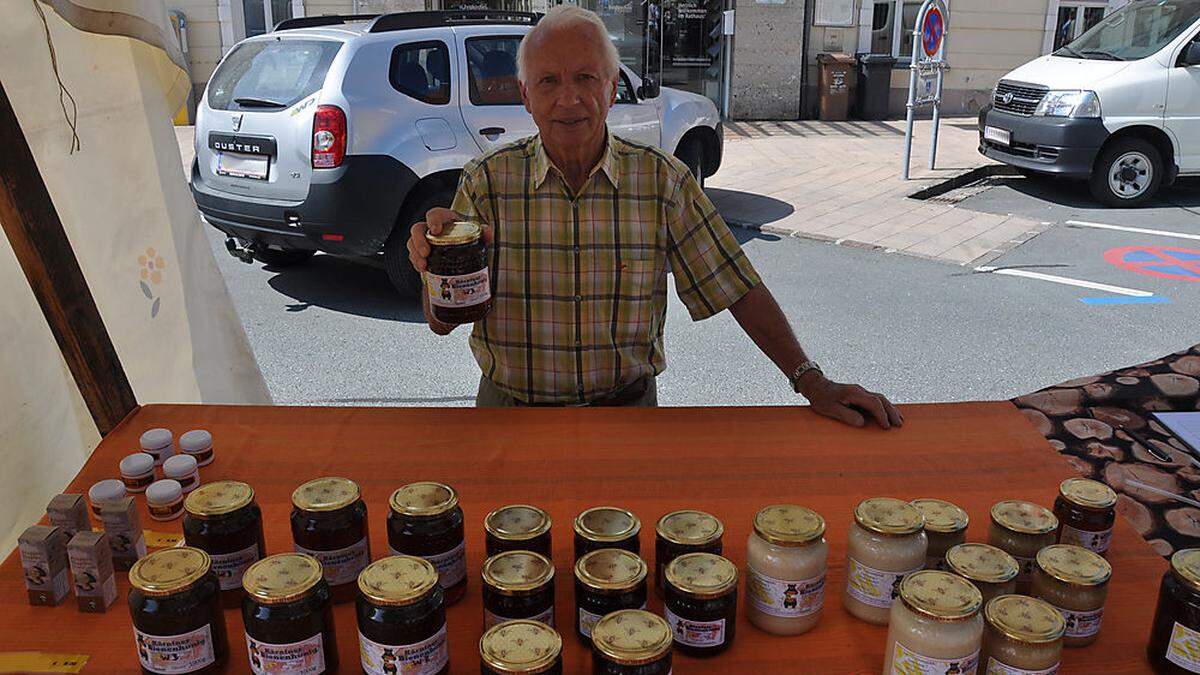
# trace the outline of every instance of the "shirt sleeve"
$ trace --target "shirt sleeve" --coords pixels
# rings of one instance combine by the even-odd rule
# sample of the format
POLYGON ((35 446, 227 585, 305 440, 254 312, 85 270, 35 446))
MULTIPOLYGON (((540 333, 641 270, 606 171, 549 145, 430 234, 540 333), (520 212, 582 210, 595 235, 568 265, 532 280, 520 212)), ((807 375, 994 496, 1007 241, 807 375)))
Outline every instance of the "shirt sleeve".
POLYGON ((460 214, 466 219, 491 225, 492 215, 491 207, 488 201, 488 196, 480 190, 481 178, 483 171, 482 164, 477 160, 473 160, 464 167, 452 205, 451 209, 460 214))
POLYGON ((685 170, 667 204, 668 257, 678 293, 694 321, 705 319, 728 308, 762 281, 726 224, 690 172, 685 170))

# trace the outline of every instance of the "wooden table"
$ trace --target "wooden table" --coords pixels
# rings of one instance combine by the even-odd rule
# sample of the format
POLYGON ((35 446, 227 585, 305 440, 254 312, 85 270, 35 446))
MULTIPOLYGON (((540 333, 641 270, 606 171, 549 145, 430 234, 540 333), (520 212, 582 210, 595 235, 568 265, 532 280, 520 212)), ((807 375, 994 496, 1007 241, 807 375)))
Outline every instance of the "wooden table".
MULTIPOLYGON (((825 515, 830 552, 825 608, 819 627, 805 635, 785 639, 759 632, 740 616, 735 644, 726 654, 708 661, 676 656, 676 673, 880 673, 886 630, 854 620, 841 606, 846 538, 854 504, 868 496, 939 497, 960 504, 972 517, 968 540, 986 539, 989 506, 1003 498, 1020 498, 1051 505, 1059 482, 1073 471, 1008 402, 904 406, 906 424, 901 430, 851 429, 797 408, 524 409, 516 410, 244 407, 155 405, 139 408, 103 441, 67 491, 84 492, 93 481, 116 476, 118 459, 136 449, 138 436, 147 428, 165 426, 178 434, 194 428, 210 429, 216 440, 217 461, 201 471, 204 482, 231 477, 253 484, 264 513, 269 553, 291 550, 288 516, 291 490, 306 478, 337 474, 359 482, 370 510, 371 544, 376 557, 387 550, 384 524, 390 492, 405 482, 434 479, 456 486, 466 515, 470 587, 465 600, 447 611, 454 673, 478 672, 477 643, 482 631, 479 573, 483 554, 482 517, 505 503, 530 502, 551 512, 558 586, 556 611, 564 638, 566 673, 589 673, 591 661, 572 633, 571 522, 587 506, 612 504, 630 508, 643 519, 642 550, 653 567, 653 523, 668 510, 695 506, 725 521, 725 554, 742 567, 753 513, 769 503, 795 502, 825 515)), ((78 614, 72 598, 56 609, 27 606, 16 553, 0 568, 0 651, 40 650, 91 655, 85 672, 135 672, 137 663, 124 596, 129 587, 121 574, 119 599, 107 615, 78 614)), ((1110 557, 1114 570, 1101 639, 1089 648, 1065 651, 1062 673, 1143 673, 1149 669, 1144 654, 1160 577, 1167 565, 1119 518, 1110 557)), ((357 640, 353 605, 338 605, 336 616, 342 672, 357 672, 357 640)), ((240 613, 226 612, 232 656, 228 672, 248 672, 240 613)), ((179 533, 180 522, 159 523, 145 519, 147 529, 179 533)))

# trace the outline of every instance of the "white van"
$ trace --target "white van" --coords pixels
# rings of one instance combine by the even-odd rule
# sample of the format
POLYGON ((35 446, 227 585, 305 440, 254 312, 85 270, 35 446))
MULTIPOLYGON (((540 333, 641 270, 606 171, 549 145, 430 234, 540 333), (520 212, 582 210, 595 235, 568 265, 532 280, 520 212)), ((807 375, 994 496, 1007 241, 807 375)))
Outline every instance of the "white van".
POLYGON ((1164 184, 1170 184, 1178 175, 1200 175, 1200 0, 1134 0, 1058 51, 1023 65, 1002 78, 994 90, 992 104, 979 113, 980 153, 1023 170, 1088 180, 1093 196, 1109 206, 1135 206, 1147 200, 1164 184))

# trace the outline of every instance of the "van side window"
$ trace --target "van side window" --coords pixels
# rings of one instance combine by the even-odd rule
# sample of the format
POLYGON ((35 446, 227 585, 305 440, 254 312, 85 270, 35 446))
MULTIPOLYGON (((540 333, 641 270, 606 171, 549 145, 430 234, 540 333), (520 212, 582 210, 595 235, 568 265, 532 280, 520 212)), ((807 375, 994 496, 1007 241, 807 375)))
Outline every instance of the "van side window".
POLYGON ((616 102, 618 104, 636 104, 638 100, 628 79, 623 71, 619 73, 618 88, 616 102))
POLYGON ((438 40, 398 45, 393 51, 389 71, 390 84, 397 90, 414 99, 433 105, 444 105, 450 102, 450 81, 451 77, 448 48, 438 40))
POLYGON ((516 56, 522 36, 498 36, 496 37, 470 38, 466 42, 469 99, 473 105, 522 105, 518 82, 516 56))

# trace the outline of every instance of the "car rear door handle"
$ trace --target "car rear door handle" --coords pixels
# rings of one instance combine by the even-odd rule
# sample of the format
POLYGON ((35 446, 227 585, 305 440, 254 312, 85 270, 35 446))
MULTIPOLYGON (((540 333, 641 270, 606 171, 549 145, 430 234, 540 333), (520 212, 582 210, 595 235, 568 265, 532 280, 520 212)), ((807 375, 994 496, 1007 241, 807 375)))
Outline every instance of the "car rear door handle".
POLYGON ((505 128, 496 127, 489 127, 478 130, 480 135, 489 136, 493 136, 502 134, 505 132, 505 128))

